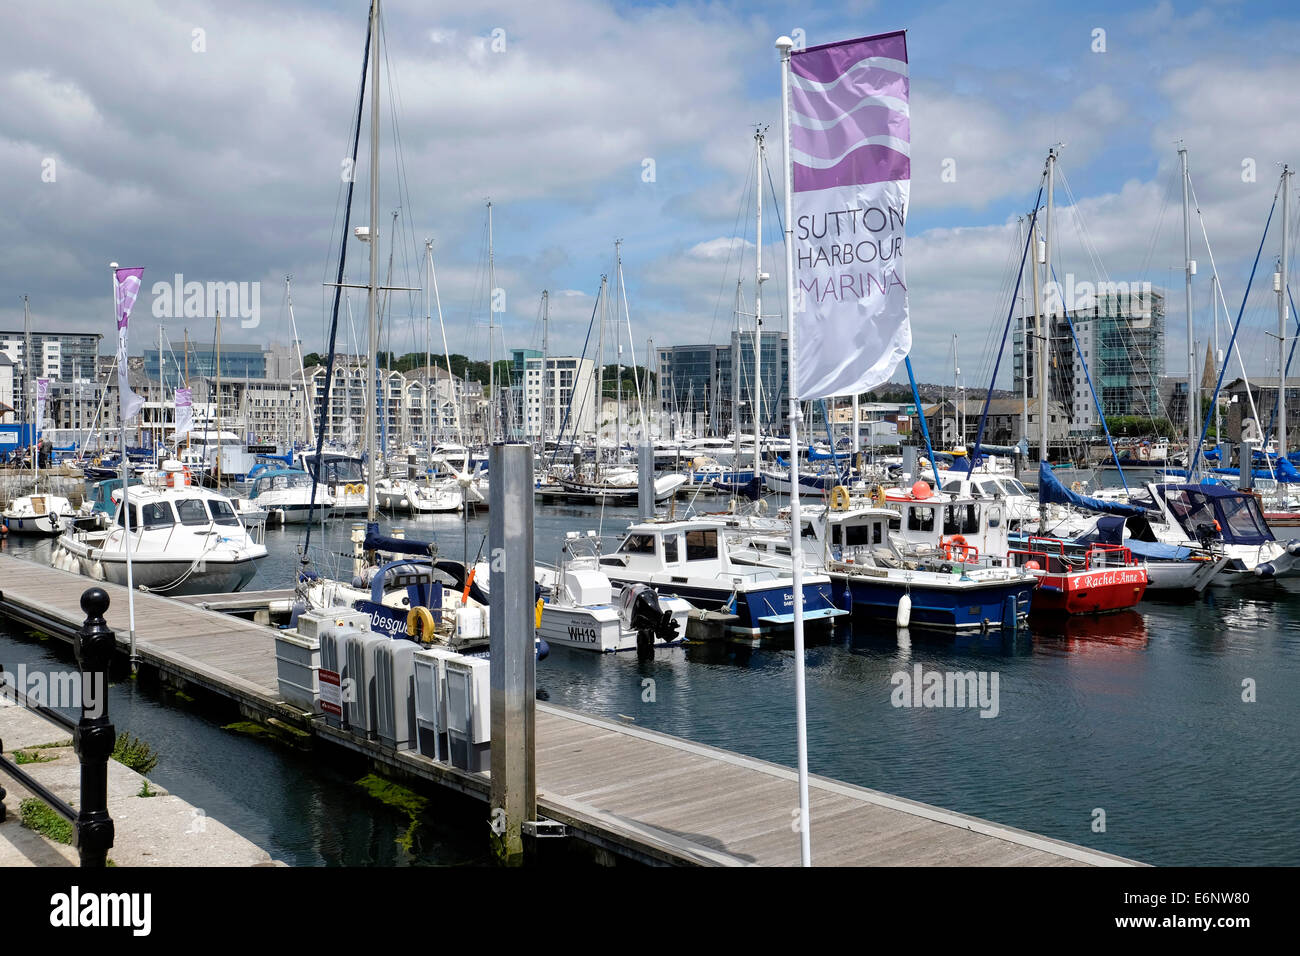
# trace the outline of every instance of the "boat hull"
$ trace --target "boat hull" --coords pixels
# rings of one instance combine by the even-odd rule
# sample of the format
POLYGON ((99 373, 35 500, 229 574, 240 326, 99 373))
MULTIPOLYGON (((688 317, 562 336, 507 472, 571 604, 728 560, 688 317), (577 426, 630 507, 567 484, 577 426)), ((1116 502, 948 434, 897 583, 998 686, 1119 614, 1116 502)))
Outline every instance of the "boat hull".
POLYGON ((913 575, 910 582, 901 578, 830 572, 841 606, 852 612, 854 624, 864 620, 894 627, 898 625, 898 608, 901 597, 906 593, 912 602, 907 628, 957 634, 1017 630, 1036 602, 1034 581, 1021 578, 992 582, 980 581, 929 583, 918 581, 919 575, 913 575))
POLYGON ((1124 567, 1072 572, 1067 574, 1053 573, 1040 574, 1033 598, 1033 611, 1060 614, 1096 614, 1133 608, 1141 599, 1147 588, 1148 576, 1145 567, 1124 567))

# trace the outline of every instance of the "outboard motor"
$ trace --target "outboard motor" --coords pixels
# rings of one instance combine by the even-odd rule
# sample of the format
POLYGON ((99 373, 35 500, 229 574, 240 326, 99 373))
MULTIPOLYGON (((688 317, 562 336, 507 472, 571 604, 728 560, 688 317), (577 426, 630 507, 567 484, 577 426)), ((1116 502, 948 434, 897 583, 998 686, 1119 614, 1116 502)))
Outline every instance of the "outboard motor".
POLYGON ((660 608, 657 591, 643 583, 624 586, 619 599, 619 615, 623 626, 637 631, 637 658, 651 657, 656 639, 669 643, 677 639, 677 623, 673 620, 671 612, 660 608))

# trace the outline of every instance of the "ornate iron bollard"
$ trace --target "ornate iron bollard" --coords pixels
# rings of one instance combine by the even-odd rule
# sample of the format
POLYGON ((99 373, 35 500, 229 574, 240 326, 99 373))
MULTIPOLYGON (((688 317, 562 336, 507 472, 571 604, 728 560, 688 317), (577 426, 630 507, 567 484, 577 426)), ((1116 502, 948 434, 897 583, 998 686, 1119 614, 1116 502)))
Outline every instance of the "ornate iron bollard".
POLYGON ((74 744, 81 766, 81 805, 75 823, 75 840, 82 867, 106 867, 107 853, 114 841, 114 825, 108 811, 107 800, 108 761, 115 745, 115 730, 108 716, 108 671, 115 644, 114 632, 107 626, 104 617, 110 603, 108 594, 101 588, 93 587, 83 593, 80 603, 87 616, 74 641, 75 655, 82 673, 81 716, 74 733, 74 744))

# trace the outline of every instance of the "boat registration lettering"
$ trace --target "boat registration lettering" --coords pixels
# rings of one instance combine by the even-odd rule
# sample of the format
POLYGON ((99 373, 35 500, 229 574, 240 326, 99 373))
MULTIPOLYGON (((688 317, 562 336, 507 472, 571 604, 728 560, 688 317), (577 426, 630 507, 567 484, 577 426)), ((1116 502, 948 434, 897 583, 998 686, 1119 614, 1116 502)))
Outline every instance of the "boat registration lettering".
POLYGON ((594 627, 583 627, 576 625, 571 625, 568 629, 569 639, 576 643, 596 643, 596 632, 594 627))

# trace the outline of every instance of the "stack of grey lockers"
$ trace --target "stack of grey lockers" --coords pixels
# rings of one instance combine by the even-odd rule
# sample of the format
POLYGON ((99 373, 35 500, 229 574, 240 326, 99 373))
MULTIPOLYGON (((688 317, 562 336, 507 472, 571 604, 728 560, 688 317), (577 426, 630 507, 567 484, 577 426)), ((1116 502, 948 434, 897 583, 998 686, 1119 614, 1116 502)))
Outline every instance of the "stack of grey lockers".
MULTIPOLYGON (((369 631, 370 616, 363 612, 335 608, 318 611, 305 612, 298 617, 298 629, 300 636, 315 639, 319 642, 319 669, 333 672, 340 675, 341 680, 346 681, 347 673, 345 647, 346 638, 351 634, 369 631)), ((343 719, 326 712, 326 724, 337 728, 346 726, 346 709, 343 719)))
POLYGON ((416 745, 419 752, 423 755, 440 762, 449 762, 447 734, 446 687, 445 666, 447 659, 457 659, 461 656, 445 648, 431 647, 416 652, 413 658, 416 708, 416 745))
POLYGON ((343 678, 344 696, 343 708, 347 724, 353 733, 373 739, 377 731, 376 675, 377 671, 376 654, 378 647, 392 642, 392 638, 368 630, 364 632, 354 631, 347 635, 344 641, 346 671, 343 678))
POLYGON ((474 772, 490 770, 490 708, 491 694, 488 659, 461 656, 445 662, 446 684, 447 691, 446 700, 448 742, 452 766, 474 772))
POLYGON ((389 639, 386 643, 376 646, 375 657, 376 672, 374 684, 376 721, 375 732, 380 743, 398 750, 410 749, 415 726, 414 657, 419 648, 417 644, 403 639, 389 639))

